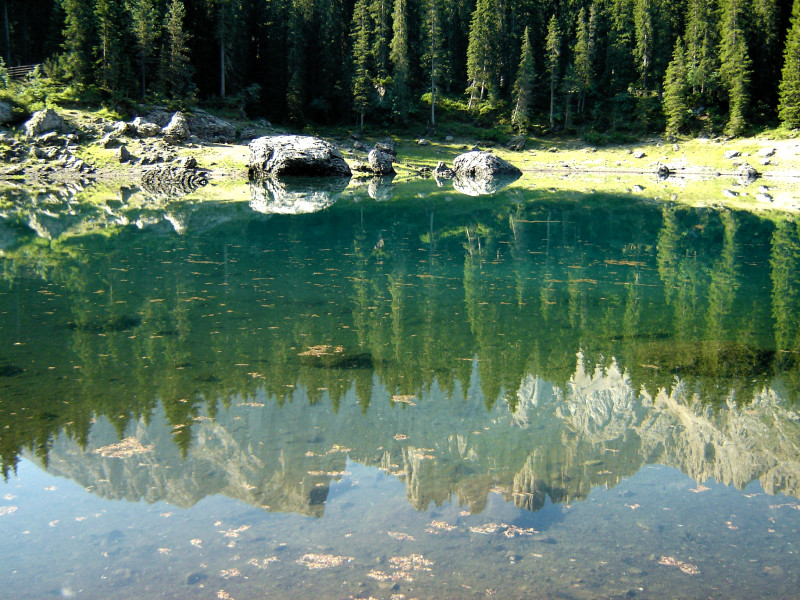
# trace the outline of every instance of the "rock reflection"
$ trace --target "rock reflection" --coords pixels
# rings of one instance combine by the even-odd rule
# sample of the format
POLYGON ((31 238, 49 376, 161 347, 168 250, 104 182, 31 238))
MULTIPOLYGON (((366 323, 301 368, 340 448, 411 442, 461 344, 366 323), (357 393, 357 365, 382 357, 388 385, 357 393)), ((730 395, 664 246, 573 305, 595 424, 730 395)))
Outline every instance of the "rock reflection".
POLYGON ((266 214, 305 214, 318 212, 326 209, 340 199, 343 192, 347 187, 351 179, 339 177, 335 178, 290 178, 280 179, 270 178, 250 182, 251 196, 250 206, 255 211, 266 214))
POLYGON ((491 195, 507 187, 519 179, 522 175, 503 175, 485 178, 475 177, 456 173, 452 180, 454 190, 462 194, 472 196, 491 195))

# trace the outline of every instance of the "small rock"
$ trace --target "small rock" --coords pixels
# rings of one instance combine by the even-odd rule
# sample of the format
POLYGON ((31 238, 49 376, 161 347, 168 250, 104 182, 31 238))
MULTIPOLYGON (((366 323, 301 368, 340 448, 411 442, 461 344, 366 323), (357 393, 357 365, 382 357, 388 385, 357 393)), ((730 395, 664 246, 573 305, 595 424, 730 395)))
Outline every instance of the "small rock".
POLYGON ((366 147, 364 145, 361 141, 357 140, 353 142, 353 149, 358 150, 362 150, 366 147))
POLYGON ((394 142, 390 138, 387 138, 383 141, 377 142, 374 147, 375 149, 390 155, 395 159, 396 159, 397 154, 394 142))
POLYGON ((429 141, 423 138, 418 140, 417 139, 417 144, 421 146, 425 146, 429 145, 429 141))
POLYGON ((728 189, 723 189, 722 192, 723 196, 727 197, 728 198, 734 198, 738 196, 738 193, 732 190, 728 189))
POLYGON ((631 189, 633 193, 640 193, 644 191, 644 187, 640 185, 633 185, 631 189))
POLYGON ((186 157, 182 157, 178 162, 179 166, 185 169, 193 169, 197 168, 198 164, 196 159, 190 155, 186 157))
POLYGON ((740 157, 741 155, 739 151, 734 150, 730 150, 726 152, 725 152, 723 156, 724 159, 729 160, 740 157))
POLYGON ((677 152, 680 151, 680 147, 677 143, 673 145, 673 151, 677 152))
POLYGON ((453 170, 447 167, 444 162, 440 161, 437 165, 433 172, 434 176, 438 179, 452 179, 454 175, 453 170))
POLYGON ((119 163, 125 163, 131 161, 132 156, 128 149, 126 145, 121 145, 118 150, 117 154, 119 163))
POLYGON ((756 195, 756 200, 760 202, 767 203, 769 203, 773 202, 773 198, 770 194, 760 193, 756 195))
POLYGON ((769 188, 767 186, 761 185, 763 186, 759 186, 758 191, 760 193, 762 193, 766 194, 769 192, 769 188))
POLYGON ((454 141, 454 137, 451 135, 449 135, 445 137, 445 142, 447 143, 451 143, 454 141))
POLYGON ((758 151, 758 155, 762 158, 768 158, 774 156, 776 152, 776 150, 773 146, 769 148, 762 148, 758 151))
POLYGON ((646 153, 641 150, 637 150, 633 152, 633 158, 637 159, 641 159, 646 157, 646 153))
POLYGON ((771 164, 771 159, 769 158, 763 158, 759 161, 762 166, 767 166, 771 164))

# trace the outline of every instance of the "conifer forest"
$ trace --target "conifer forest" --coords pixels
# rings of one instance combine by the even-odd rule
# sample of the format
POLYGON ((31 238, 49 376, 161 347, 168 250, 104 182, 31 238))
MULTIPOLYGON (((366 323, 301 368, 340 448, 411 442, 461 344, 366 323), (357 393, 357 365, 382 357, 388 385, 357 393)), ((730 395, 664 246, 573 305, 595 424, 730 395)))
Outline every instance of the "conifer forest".
POLYGON ((208 104, 236 107, 249 117, 263 117, 301 127, 308 124, 389 127, 435 125, 443 119, 460 118, 482 126, 505 124, 521 131, 561 132, 622 130, 644 132, 742 134, 753 127, 778 125, 800 127, 800 0, 348 0, 2 0, 0 51, 5 67, 37 64, 40 76, 60 83, 82 100, 120 107, 143 100, 179 105, 208 104))

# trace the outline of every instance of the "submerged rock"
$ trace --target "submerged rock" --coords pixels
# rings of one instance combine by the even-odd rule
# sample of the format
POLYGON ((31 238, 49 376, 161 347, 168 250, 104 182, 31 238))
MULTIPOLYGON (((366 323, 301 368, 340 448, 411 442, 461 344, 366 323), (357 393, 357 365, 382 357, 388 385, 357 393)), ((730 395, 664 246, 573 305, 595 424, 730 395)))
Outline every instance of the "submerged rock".
POLYGON ((395 186, 393 183, 394 176, 375 176, 370 181, 368 185, 368 195, 373 199, 380 201, 388 201, 395 195, 395 186))
POLYGON ((249 163, 248 172, 251 178, 260 178, 280 176, 343 177, 351 177, 351 171, 338 149, 331 144, 321 139, 308 136, 285 135, 281 136, 256 138, 249 145, 249 163))
POLYGON ((350 179, 345 177, 323 178, 303 178, 293 177, 284 179, 267 178, 251 182, 251 197, 250 206, 255 211, 266 214, 306 214, 322 211, 336 202, 349 184, 350 179))

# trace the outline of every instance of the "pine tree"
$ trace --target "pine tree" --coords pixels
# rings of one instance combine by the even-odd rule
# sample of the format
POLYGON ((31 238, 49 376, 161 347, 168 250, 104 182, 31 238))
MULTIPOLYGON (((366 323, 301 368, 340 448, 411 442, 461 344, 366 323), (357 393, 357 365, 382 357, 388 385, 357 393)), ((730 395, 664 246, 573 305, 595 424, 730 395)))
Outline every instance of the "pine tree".
POLYGON ((791 24, 784 48, 784 61, 780 86, 779 117, 786 126, 794 128, 800 127, 800 0, 794 0, 792 12, 791 24))
POLYGON ((470 95, 469 109, 476 99, 482 101, 485 96, 487 89, 491 87, 492 72, 494 67, 494 44, 495 38, 493 24, 495 4, 493 0, 478 0, 471 19, 467 56, 467 73, 470 84, 467 91, 470 95))
POLYGON ((365 114, 368 105, 372 85, 370 71, 370 39, 371 21, 367 6, 367 0, 357 0, 354 9, 352 31, 351 35, 353 39, 353 71, 352 86, 354 104, 359 117, 360 129, 363 130, 365 114))
POLYGON ((392 0, 372 0, 369 10, 374 27, 372 34, 372 58, 375 70, 375 77, 383 87, 390 72, 390 63, 389 56, 390 52, 392 17, 392 0))
POLYGON ((561 41, 561 34, 557 18, 553 15, 548 24, 545 46, 546 50, 547 71, 550 84, 550 123, 551 129, 555 124, 555 94, 558 84, 560 73, 561 41))
POLYGON ((102 89, 115 94, 121 93, 127 68, 125 55, 122 51, 123 45, 123 11, 122 0, 96 0, 95 9, 95 20, 97 32, 99 64, 98 80, 102 89))
POLYGON ((691 86, 695 103, 708 104, 712 99, 716 86, 719 68, 719 63, 717 51, 719 34, 718 29, 718 21, 715 0, 689 0, 687 8, 684 38, 687 72, 687 79, 691 86))
POLYGON ((147 67, 150 62, 158 35, 157 23, 161 20, 157 14, 154 0, 133 0, 129 8, 131 17, 132 29, 138 52, 138 57, 140 69, 142 98, 146 97, 147 85, 147 67))
POLYGON ((390 59, 393 74, 392 87, 393 111, 402 123, 406 123, 408 119, 408 112, 410 108, 410 86, 411 68, 409 54, 409 36, 407 0, 395 0, 392 18, 393 24, 393 35, 390 47, 390 59))
POLYGON ((530 38, 530 32, 527 26, 523 36, 523 44, 517 77, 514 84, 513 93, 515 104, 511 122, 520 130, 525 130, 529 124, 530 120, 536 76, 534 56, 530 38))
MULTIPOLYGON (((579 90, 578 112, 583 113, 585 106, 585 99, 592 86, 592 82, 594 75, 593 65, 594 55, 594 44, 593 33, 590 27, 590 21, 587 21, 585 10, 581 7, 578 16, 576 39, 574 50, 574 68, 579 90)), ((594 10, 594 4, 591 9, 594 10)))
POLYGON ((743 28, 744 14, 743 0, 726 0, 723 10, 722 30, 722 37, 720 47, 720 77, 728 93, 729 113, 729 119, 725 130, 731 135, 738 135, 742 133, 747 124, 746 115, 750 101, 749 90, 751 71, 751 64, 743 28))
POLYGON ((664 112, 667 119, 667 133, 676 134, 682 131, 689 123, 689 111, 687 103, 687 97, 689 90, 689 86, 687 82, 687 69, 685 53, 681 38, 678 38, 673 55, 672 60, 667 68, 664 85, 664 95, 663 100, 664 112))
POLYGON ((436 92, 441 75, 443 63, 443 0, 425 0, 422 7, 423 11, 423 33, 425 41, 425 51, 422 57, 424 69, 428 70, 430 81, 430 99, 431 105, 430 126, 435 128, 435 110, 436 92))
POLYGON ((168 97, 180 101, 188 101, 192 99, 195 89, 192 79, 194 73, 190 62, 188 42, 190 37, 184 27, 185 15, 185 8, 182 0, 171 0, 165 21, 165 45, 162 58, 162 85, 168 97))
POLYGON ((79 83, 87 83, 91 72, 92 56, 92 45, 94 34, 94 25, 93 4, 84 0, 61 0, 62 7, 65 16, 63 33, 64 37, 64 44, 73 79, 79 83))

